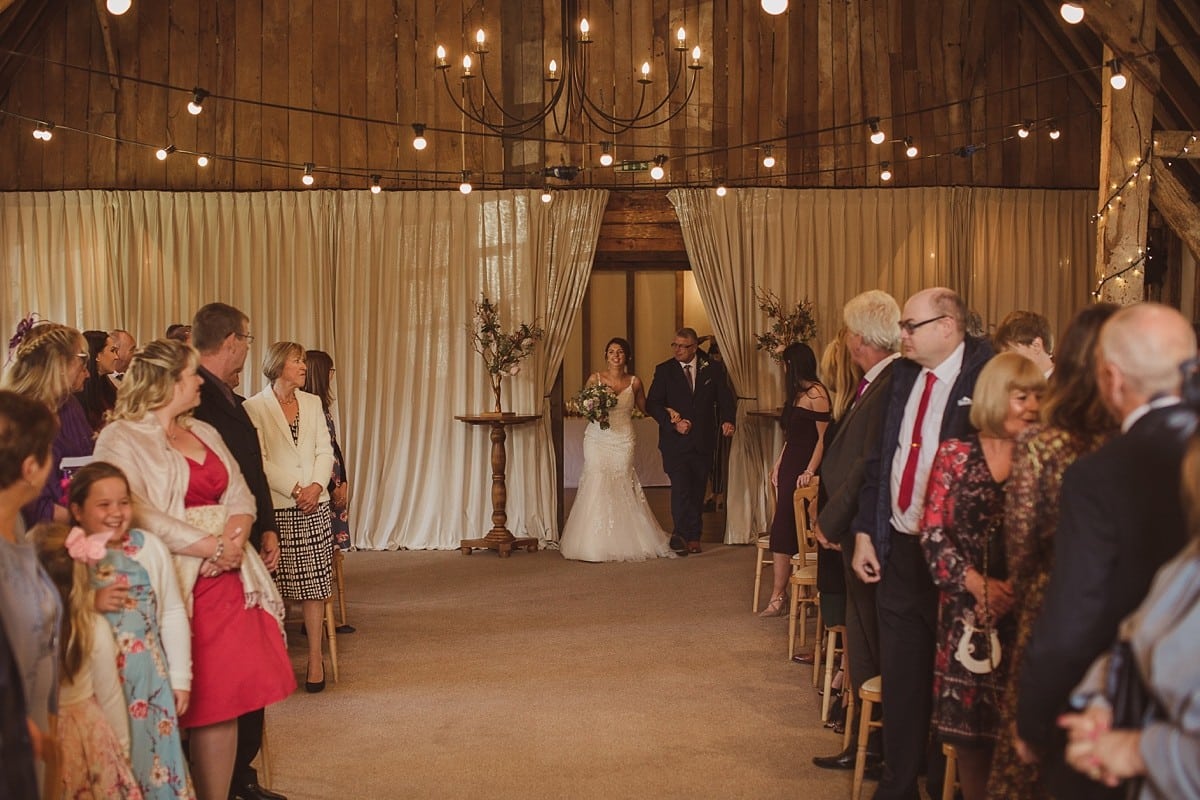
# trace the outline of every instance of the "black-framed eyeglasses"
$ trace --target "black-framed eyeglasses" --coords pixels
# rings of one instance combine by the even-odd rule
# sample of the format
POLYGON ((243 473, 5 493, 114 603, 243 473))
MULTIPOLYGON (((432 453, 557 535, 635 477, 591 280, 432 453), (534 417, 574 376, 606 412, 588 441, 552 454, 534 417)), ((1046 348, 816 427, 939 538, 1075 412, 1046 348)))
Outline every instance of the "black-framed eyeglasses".
POLYGON ((238 338, 243 340, 250 344, 254 342, 255 338, 252 334, 244 334, 235 332, 234 335, 238 338))
POLYGON ((899 322, 899 326, 903 332, 911 336, 920 328, 937 321, 947 318, 949 315, 944 314, 919 322, 914 322, 907 320, 899 322))

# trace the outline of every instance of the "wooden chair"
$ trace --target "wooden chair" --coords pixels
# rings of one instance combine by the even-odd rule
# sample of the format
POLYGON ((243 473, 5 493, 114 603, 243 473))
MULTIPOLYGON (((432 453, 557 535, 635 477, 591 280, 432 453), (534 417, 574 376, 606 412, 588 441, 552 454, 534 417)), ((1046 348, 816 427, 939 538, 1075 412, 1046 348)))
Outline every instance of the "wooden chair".
MULTIPOLYGON (((790 597, 789 618, 788 660, 795 654, 797 621, 800 621, 800 646, 806 644, 807 638, 806 613, 809 606, 817 608, 817 588, 816 543, 812 530, 811 520, 816 517, 819 480, 814 478, 810 486, 796 489, 793 495, 798 546, 798 553, 792 560, 793 572, 789 580, 790 597)), ((814 662, 820 661, 814 652, 814 662)))
POLYGON ((339 611, 340 625, 347 625, 347 621, 343 564, 344 558, 344 552, 336 546, 334 550, 333 565, 334 589, 336 594, 339 611))
POLYGON ((337 624, 334 612, 334 601, 332 595, 324 600, 324 620, 325 630, 329 645, 329 652, 333 675, 333 679, 336 684, 339 680, 339 668, 337 644, 337 624))
MULTIPOLYGON (((843 653, 846 641, 846 627, 841 625, 827 627, 826 632, 824 666, 824 676, 821 715, 822 722, 828 721, 833 679, 835 672, 835 662, 837 654, 843 653)), ((814 671, 816 671, 818 659, 814 658, 814 671)))
MULTIPOLYGON (((756 562, 753 601, 752 599, 752 611, 757 614, 759 610, 763 567, 766 566, 773 567, 773 555, 769 547, 769 531, 760 533, 756 540, 755 558, 756 562)), ((775 510, 774 497, 775 493, 771 491, 771 500, 769 504, 767 519, 768 527, 773 519, 775 510)))
MULTIPOLYGON (((871 729, 882 728, 883 720, 872 719, 874 706, 882 701, 882 685, 880 676, 875 676, 863 683, 859 690, 859 697, 861 701, 860 716, 855 765, 852 786, 851 800, 857 800, 861 798, 867 755, 868 741, 871 729)), ((851 726, 847 722, 847 731, 851 726)))
POLYGON ((947 743, 943 743, 942 750, 946 760, 944 775, 944 782, 941 796, 942 800, 954 800, 957 787, 957 754, 954 745, 947 743))

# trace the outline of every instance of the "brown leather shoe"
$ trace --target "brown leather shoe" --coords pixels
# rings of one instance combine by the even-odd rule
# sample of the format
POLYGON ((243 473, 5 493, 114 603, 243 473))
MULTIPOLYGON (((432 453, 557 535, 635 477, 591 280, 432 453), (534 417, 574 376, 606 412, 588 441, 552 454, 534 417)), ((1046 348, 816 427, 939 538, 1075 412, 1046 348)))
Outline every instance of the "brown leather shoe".
POLYGON ((694 554, 698 554, 702 552, 701 545, 699 541, 687 541, 687 549, 689 553, 694 554))
POLYGON ((792 656, 792 660, 794 663, 812 666, 814 657, 813 653, 809 653, 798 653, 792 656))

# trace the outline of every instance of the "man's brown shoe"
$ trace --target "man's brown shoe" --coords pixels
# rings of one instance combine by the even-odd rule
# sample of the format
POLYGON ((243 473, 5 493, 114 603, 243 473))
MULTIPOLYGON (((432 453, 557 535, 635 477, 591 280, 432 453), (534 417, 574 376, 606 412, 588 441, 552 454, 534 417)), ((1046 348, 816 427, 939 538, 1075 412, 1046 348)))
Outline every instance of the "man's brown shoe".
POLYGON ((812 665, 814 657, 813 653, 797 653, 792 658, 792 662, 805 665, 812 665))
POLYGON ((694 554, 698 554, 702 552, 701 545, 699 541, 687 541, 687 549, 689 553, 694 554))

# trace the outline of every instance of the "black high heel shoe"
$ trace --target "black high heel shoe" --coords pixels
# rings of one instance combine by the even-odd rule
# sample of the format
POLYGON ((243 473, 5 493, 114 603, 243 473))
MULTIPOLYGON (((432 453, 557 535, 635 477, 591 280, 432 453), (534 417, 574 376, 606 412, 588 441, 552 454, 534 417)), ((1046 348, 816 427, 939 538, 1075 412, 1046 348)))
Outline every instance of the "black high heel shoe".
MULTIPOLYGON (((309 681, 306 677, 305 686, 305 688, 308 693, 318 693, 324 690, 326 683, 324 675, 324 668, 322 663, 322 679, 318 682, 309 681)), ((306 676, 308 675, 306 667, 306 676)))

